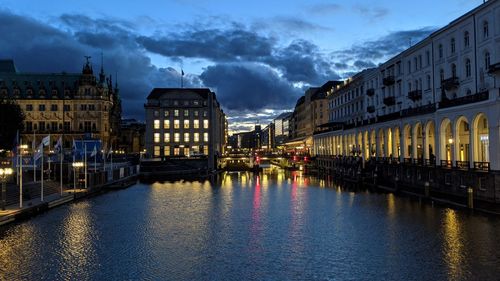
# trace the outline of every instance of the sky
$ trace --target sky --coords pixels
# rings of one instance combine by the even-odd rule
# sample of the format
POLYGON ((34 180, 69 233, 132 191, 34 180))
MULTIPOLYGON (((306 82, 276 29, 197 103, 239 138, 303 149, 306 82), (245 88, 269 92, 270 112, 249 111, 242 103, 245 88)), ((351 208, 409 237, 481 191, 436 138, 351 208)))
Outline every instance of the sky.
POLYGON ((24 72, 80 72, 86 55, 91 55, 94 69, 101 67, 101 52, 104 58, 104 71, 118 78, 123 107, 123 117, 144 120, 144 101, 153 87, 180 87, 181 69, 185 72, 184 87, 208 87, 215 92, 228 118, 231 132, 248 130, 258 123, 264 126, 282 112, 292 110, 297 100, 308 87, 320 86, 330 80, 344 79, 365 68, 374 67, 479 5, 484 0, 392 0, 325 1, 317 0, 254 0, 250 1, 226 0, 147 0, 135 1, 93 0, 79 1, 57 0, 0 0, 0 59, 14 59, 18 70, 24 72))

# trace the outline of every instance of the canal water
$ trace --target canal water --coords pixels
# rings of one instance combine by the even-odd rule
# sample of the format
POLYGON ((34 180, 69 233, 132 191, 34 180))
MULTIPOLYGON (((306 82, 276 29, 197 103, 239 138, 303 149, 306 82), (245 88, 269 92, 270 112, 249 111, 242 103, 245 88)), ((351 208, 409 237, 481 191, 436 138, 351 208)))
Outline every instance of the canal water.
POLYGON ((327 181, 272 169, 258 175, 250 173, 224 173, 215 183, 178 181, 148 184, 140 183, 127 189, 109 193, 55 209, 24 222, 0 228, 0 280, 498 280, 500 276, 500 219, 426 204, 388 194, 346 190, 327 181))

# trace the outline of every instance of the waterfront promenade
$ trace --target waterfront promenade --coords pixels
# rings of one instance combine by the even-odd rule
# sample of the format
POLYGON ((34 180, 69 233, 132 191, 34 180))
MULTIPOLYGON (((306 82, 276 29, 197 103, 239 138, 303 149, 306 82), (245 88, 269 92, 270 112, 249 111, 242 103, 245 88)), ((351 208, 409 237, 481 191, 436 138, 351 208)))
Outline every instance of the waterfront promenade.
POLYGON ((111 189, 125 187, 135 182, 138 175, 138 170, 136 166, 132 165, 122 164, 113 170, 113 175, 108 176, 106 171, 104 176, 100 182, 97 176, 94 180, 90 180, 92 174, 89 174, 89 184, 87 188, 83 188, 83 185, 78 183, 76 187, 71 184, 64 184, 61 191, 60 182, 49 180, 44 181, 43 196, 43 202, 41 194, 41 181, 36 182, 30 181, 23 184, 23 200, 22 207, 20 207, 19 196, 20 191, 18 186, 12 183, 7 185, 6 194, 6 205, 5 210, 0 210, 0 226, 6 224, 16 221, 25 219, 53 208, 91 195, 111 189))

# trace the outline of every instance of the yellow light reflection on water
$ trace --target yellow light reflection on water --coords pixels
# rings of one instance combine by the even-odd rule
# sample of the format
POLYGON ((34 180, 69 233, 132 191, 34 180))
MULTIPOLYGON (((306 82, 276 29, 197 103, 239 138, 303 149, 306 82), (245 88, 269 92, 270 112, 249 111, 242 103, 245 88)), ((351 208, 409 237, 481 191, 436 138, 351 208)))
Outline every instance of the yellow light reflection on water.
POLYGON ((449 270, 448 274, 449 276, 449 280, 457 280, 462 279, 463 275, 463 261, 464 263, 463 248, 464 246, 462 241, 463 239, 461 229, 460 221, 457 217, 457 212, 451 209, 447 209, 444 215, 444 251, 445 261, 447 265, 449 270))
POLYGON ((70 279, 74 279, 76 275, 79 278, 90 278, 90 273, 88 269, 95 263, 95 242, 99 241, 98 235, 94 230, 89 201, 83 201, 71 206, 71 209, 68 215, 63 222, 61 248, 61 254, 63 261, 60 265, 61 266, 60 271, 61 272, 70 279))

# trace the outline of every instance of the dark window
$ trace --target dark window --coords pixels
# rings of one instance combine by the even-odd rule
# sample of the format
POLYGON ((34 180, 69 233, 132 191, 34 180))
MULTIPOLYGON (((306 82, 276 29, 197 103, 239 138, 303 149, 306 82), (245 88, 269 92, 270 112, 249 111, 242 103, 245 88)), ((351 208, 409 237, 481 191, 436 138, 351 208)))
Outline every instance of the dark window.
POLYGON ((65 112, 69 112, 71 109, 70 105, 64 105, 64 110, 65 112))
POLYGON ((56 122, 51 122, 51 130, 53 131, 57 131, 58 127, 58 123, 56 122))
POLYGON ((84 131, 87 132, 91 132, 91 128, 92 124, 90 121, 85 121, 84 124, 84 131))
POLYGON ((87 105, 85 104, 81 104, 80 106, 80 110, 85 111, 87 110, 87 105))
POLYGON ((65 132, 69 132, 71 129, 70 122, 64 122, 64 130, 65 132))
POLYGON ((31 104, 27 104, 26 107, 26 111, 32 111, 33 109, 33 105, 31 104))
POLYGON ((44 131, 46 130, 45 123, 46 122, 43 121, 39 122, 39 126, 37 127, 39 127, 39 131, 44 131))
POLYGON ((51 111, 58 111, 58 105, 56 104, 52 104, 51 107, 51 111))
POLYGON ((26 124, 26 131, 32 131, 33 127, 33 125, 31 121, 27 121, 26 124))
POLYGON ((45 105, 44 104, 40 104, 39 107, 39 111, 45 111, 45 105))

